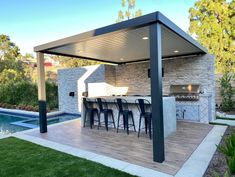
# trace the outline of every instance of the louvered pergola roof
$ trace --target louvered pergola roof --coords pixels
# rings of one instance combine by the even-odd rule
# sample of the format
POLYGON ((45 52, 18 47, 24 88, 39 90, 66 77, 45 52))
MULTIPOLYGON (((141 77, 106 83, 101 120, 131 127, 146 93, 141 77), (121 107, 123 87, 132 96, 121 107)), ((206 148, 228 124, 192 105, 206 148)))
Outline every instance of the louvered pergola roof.
POLYGON ((76 35, 37 46, 34 49, 35 52, 40 52, 50 54, 60 55, 100 61, 111 63, 119 64, 142 61, 149 60, 150 56, 149 51, 149 25, 156 23, 161 24, 162 57, 163 58, 169 58, 183 56, 202 54, 207 53, 207 50, 203 47, 195 40, 172 22, 162 14, 159 12, 155 12, 150 14, 133 19, 114 24, 100 28, 76 35))

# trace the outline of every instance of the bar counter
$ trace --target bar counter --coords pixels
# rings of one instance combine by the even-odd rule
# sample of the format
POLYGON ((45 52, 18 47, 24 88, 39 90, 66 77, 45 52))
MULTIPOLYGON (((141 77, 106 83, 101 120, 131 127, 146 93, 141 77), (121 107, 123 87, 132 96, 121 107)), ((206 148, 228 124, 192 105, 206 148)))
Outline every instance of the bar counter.
MULTIPOLYGON (((120 98, 124 99, 128 102, 128 106, 130 110, 132 110, 133 113, 136 130, 137 131, 138 131, 139 123, 139 116, 140 114, 136 105, 135 104, 135 100, 138 99, 145 99, 149 101, 151 104, 151 97, 149 96, 101 96, 98 98, 104 98, 108 104, 108 107, 113 110, 115 123, 117 126, 118 110, 114 102, 114 101, 116 98, 120 98)), ((163 108, 164 128, 164 137, 166 137, 170 134, 176 131, 176 107, 175 98, 173 97, 163 97, 163 108)), ((97 107, 96 103, 95 105, 96 99, 97 97, 87 97, 87 101, 91 103, 94 106, 92 107, 97 107)), ((82 116, 81 118, 82 124, 83 126, 84 118, 84 106, 82 106, 82 116)), ((142 120, 142 122, 142 127, 144 124, 142 120)), ((133 130, 131 126, 130 130, 133 130)), ((144 129, 141 130, 144 131, 144 129)), ((88 116, 87 119, 89 118, 88 116)))

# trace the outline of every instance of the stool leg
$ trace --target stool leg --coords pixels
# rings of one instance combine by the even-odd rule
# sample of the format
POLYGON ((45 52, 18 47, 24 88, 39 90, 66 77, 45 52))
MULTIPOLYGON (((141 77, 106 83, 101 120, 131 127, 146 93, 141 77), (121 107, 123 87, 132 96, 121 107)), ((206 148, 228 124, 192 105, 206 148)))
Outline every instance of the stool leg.
POLYGON ((94 115, 93 111, 90 111, 90 127, 92 130, 93 119, 94 115))
POLYGON ((115 128, 116 128, 114 118, 113 112, 112 110, 111 114, 114 127, 115 128))
POLYGON ((108 130, 108 112, 104 112, 105 125, 107 132, 108 130))
POLYGON ((149 127, 148 125, 149 129, 149 136, 151 140, 152 138, 151 139, 152 136, 152 130, 151 129, 152 125, 151 127, 152 120, 151 122, 151 117, 149 117, 148 121, 149 127))
POLYGON ((87 114, 87 111, 85 111, 84 119, 84 123, 83 127, 85 127, 87 114))
POLYGON ((138 136, 138 138, 140 134, 141 122, 142 116, 140 116, 139 121, 139 125, 138 136))
POLYGON ((98 125, 100 121, 99 119, 98 112, 99 111, 95 111, 96 115, 98 119, 98 125))
POLYGON ((145 119, 145 133, 147 134, 148 121, 146 117, 144 117, 145 119))
POLYGON ((124 114, 126 123, 127 133, 129 136, 129 127, 128 114, 126 113, 124 114))
POLYGON ((119 125, 120 117, 120 113, 119 111, 118 116, 117 128, 117 132, 118 134, 119 125))
POLYGON ((134 129, 135 133, 136 131, 134 120, 133 114, 134 113, 130 112, 131 116, 134 129))
POLYGON ((122 113, 123 122, 124 130, 126 129, 126 123, 124 113, 122 113))
POLYGON ((98 115, 98 129, 99 131, 99 127, 101 126, 100 118, 101 112, 99 112, 98 115))

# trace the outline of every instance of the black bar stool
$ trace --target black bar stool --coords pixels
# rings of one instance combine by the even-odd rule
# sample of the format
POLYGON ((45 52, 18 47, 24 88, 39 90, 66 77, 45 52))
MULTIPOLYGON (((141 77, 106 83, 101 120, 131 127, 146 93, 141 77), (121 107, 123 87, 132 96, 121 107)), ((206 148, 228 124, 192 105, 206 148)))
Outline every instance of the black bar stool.
POLYGON ((132 111, 128 109, 128 104, 126 100, 124 99, 118 98, 114 100, 119 111, 118 114, 117 132, 117 134, 119 129, 120 123, 120 118, 122 114, 123 118, 123 126, 124 130, 127 129, 127 134, 129 134, 129 126, 135 127, 134 128, 135 133, 136 131, 134 120, 133 113, 132 111), (133 124, 129 124, 129 116, 131 117, 132 123, 133 124))
POLYGON ((89 107, 89 103, 88 103, 86 98, 83 98, 83 103, 85 108, 84 123, 84 128, 87 121, 87 113, 90 117, 89 118, 89 120, 90 127, 91 129, 94 123, 94 121, 97 121, 99 124, 100 120, 98 115, 98 109, 96 108, 89 107), (96 114, 98 118, 98 120, 95 120, 94 118, 94 114, 96 114))
MULTIPOLYGON (((113 124, 114 128, 116 128, 114 120, 113 110, 108 108, 108 105, 105 99, 103 98, 97 98, 96 100, 98 105, 99 111, 99 120, 100 120, 101 114, 104 114, 104 121, 107 132, 108 130, 108 125, 113 124), (112 119, 110 122, 108 119, 110 114, 112 119)), ((101 121, 99 121, 98 127, 98 130, 101 125, 101 121)))
POLYGON ((141 125, 141 121, 144 117, 145 127, 144 127, 145 129, 145 133, 147 134, 149 129, 149 136, 151 140, 152 132, 151 133, 152 124, 152 116, 151 105, 149 101, 145 99, 138 99, 136 100, 135 101, 135 102, 140 113, 139 123, 138 136, 139 138, 140 134, 141 125))

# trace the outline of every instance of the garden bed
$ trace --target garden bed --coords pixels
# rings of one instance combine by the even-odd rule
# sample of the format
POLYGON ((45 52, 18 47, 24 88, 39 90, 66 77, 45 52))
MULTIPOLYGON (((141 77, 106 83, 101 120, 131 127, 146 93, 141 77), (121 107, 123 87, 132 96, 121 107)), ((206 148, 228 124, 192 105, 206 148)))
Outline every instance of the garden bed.
MULTIPOLYGON (((216 173, 219 177, 223 177, 223 176, 228 169, 225 159, 223 154, 218 151, 218 149, 217 149, 207 169, 204 175, 204 177, 216 177, 216 173)), ((223 145, 224 143, 225 138, 229 136, 231 133, 235 131, 235 127, 228 127, 220 143, 220 145, 223 145)))

